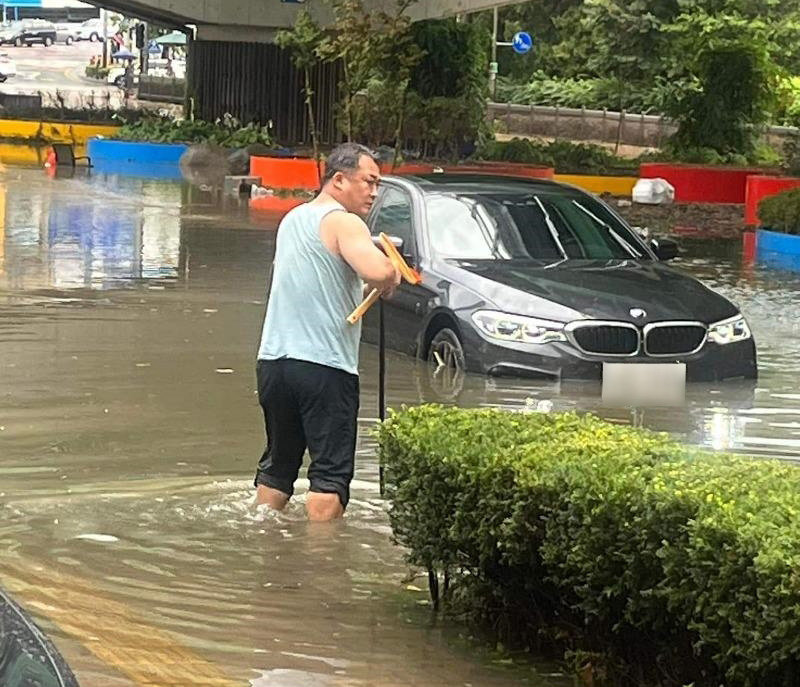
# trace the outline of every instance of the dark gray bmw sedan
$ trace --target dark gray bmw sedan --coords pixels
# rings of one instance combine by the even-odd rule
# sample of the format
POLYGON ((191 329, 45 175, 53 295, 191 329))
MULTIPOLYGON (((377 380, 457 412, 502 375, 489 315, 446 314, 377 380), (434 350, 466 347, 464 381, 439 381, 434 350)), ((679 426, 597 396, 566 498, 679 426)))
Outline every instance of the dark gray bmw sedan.
MULTIPOLYGON (((421 285, 401 284, 393 298, 384 303, 387 347, 428 360, 434 365, 495 375, 596 380, 613 375, 623 385, 627 379, 656 383, 673 380, 702 381, 757 377, 756 350, 750 327, 736 305, 697 280, 665 263, 678 255, 677 244, 669 239, 645 240, 600 199, 577 188, 554 182, 494 176, 432 174, 418 177, 386 177, 367 222, 374 235, 383 232, 394 238, 408 262, 422 273, 421 285)), ((378 342, 378 307, 369 310, 362 329, 365 342, 378 342)))

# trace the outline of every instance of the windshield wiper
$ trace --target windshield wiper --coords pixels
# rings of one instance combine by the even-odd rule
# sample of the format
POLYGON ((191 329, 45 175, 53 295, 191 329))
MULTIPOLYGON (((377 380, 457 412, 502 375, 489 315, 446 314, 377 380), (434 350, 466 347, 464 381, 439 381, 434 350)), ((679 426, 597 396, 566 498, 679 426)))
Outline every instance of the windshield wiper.
POLYGON ((534 199, 544 216, 547 227, 561 254, 564 259, 568 259, 568 255, 559 238, 557 230, 549 215, 549 214, 541 202, 538 197, 534 196, 534 199))
POLYGON ((607 223, 598 217, 576 200, 572 200, 573 204, 607 230, 615 241, 632 255, 637 258, 641 258, 642 254, 638 251, 628 242, 622 237, 607 223))

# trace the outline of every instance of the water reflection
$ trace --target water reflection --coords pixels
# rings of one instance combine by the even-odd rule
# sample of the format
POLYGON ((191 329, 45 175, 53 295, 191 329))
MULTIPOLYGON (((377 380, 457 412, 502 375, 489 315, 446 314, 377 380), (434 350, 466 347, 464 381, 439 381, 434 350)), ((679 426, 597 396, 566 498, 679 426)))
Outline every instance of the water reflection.
MULTIPOLYGON (((254 359, 265 303, 266 272, 274 249, 274 222, 215 189, 98 172, 50 179, 39 170, 6 169, 0 180, 0 583, 36 612, 85 684, 122 685, 155 683, 153 675, 130 671, 166 664, 186 665, 227 685, 475 685, 499 687, 573 684, 549 665, 506 666, 476 659, 474 642, 458 639, 459 627, 430 616, 424 604, 424 580, 410 580, 401 552, 392 546, 370 430, 377 417, 377 351, 362 347, 362 397, 357 467, 348 519, 337 530, 310 531, 303 515, 303 483, 296 502, 280 516, 251 508, 251 472, 262 447, 262 423, 255 395, 254 359), (122 666, 119 654, 138 659, 122 666)), ((800 398, 796 383, 800 354, 800 275, 742 262, 738 241, 682 241, 687 254, 676 266, 700 278, 739 304, 757 337, 761 375, 757 382, 690 385, 683 407, 617 408, 603 402, 601 384, 547 383, 437 373, 426 364, 390 352, 387 356, 387 400, 390 407, 432 401, 528 411, 589 410, 613 421, 667 431, 684 440, 714 448, 800 459, 800 398)))
POLYGON ((50 188, 42 186, 37 193, 31 193, 28 173, 20 173, 17 179, 7 179, 3 189, 5 214, 0 235, 3 259, 0 286, 10 290, 59 289, 103 289, 124 287, 133 281, 177 277, 180 259, 180 186, 144 180, 128 180, 109 189, 102 178, 55 180, 50 188))

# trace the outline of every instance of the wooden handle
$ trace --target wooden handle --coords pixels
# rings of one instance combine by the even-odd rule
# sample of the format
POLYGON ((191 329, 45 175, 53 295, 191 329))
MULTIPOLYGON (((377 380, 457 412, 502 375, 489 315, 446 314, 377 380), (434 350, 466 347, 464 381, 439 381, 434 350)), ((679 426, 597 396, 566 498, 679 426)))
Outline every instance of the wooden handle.
POLYGON ((378 299, 380 296, 378 289, 373 289, 370 293, 354 310, 347 318, 348 323, 355 324, 378 299))

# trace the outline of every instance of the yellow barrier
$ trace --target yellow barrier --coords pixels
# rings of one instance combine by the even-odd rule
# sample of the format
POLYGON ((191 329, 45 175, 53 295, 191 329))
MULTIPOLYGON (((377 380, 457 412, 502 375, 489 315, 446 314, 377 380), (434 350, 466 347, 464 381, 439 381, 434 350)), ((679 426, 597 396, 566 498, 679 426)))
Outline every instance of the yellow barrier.
POLYGON ((631 196, 633 187, 638 179, 635 177, 625 177, 584 175, 554 174, 554 180, 573 185, 595 194, 608 193, 617 196, 631 196))
POLYGON ((42 166, 46 158, 47 154, 45 146, 34 146, 22 144, 18 144, 4 143, 0 142, 0 162, 7 164, 27 166, 42 166))
POLYGON ((0 119, 0 138, 5 138, 33 140, 42 140, 50 142, 60 142, 76 144, 85 144, 89 138, 96 136, 103 136, 108 137, 115 134, 119 127, 114 125, 100 125, 69 122, 45 122, 18 120, 0 119))

